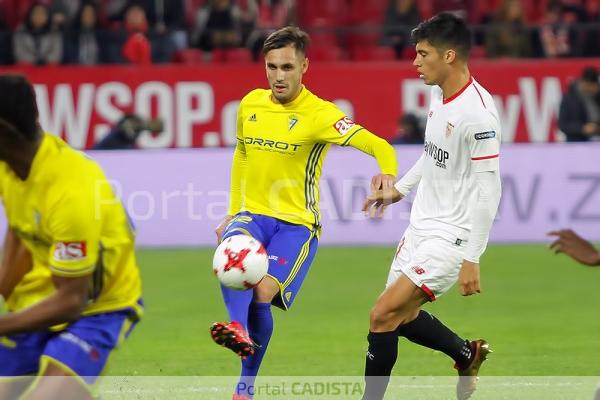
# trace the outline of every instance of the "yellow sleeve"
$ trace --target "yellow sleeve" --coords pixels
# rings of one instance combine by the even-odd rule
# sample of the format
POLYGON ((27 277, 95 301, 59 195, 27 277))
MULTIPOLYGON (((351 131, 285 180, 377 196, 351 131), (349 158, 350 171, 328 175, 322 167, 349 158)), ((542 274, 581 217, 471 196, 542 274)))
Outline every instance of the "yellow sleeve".
POLYGON ((241 210, 242 204, 242 192, 244 187, 245 173, 247 162, 247 157, 245 147, 243 131, 244 114, 243 113, 242 104, 241 102, 238 110, 236 130, 236 136, 237 142, 233 157, 231 169, 230 196, 228 215, 235 215, 241 210))
POLYGON ((321 142, 335 144, 343 146, 347 145, 351 137, 363 128, 342 112, 335 104, 321 100, 319 104, 316 106, 315 119, 314 123, 317 140, 321 142))
POLYGON ((72 188, 66 190, 57 202, 52 207, 48 217, 49 223, 49 231, 52 242, 49 254, 49 267, 53 274, 62 277, 78 277, 88 275, 94 271, 97 263, 100 245, 100 234, 102 222, 101 208, 95 198, 93 185, 85 182, 76 189, 72 188))
POLYGON ((377 136, 366 129, 362 128, 350 137, 349 136, 347 144, 363 152, 372 156, 376 159, 382 174, 397 175, 397 162, 395 150, 387 141, 377 136))

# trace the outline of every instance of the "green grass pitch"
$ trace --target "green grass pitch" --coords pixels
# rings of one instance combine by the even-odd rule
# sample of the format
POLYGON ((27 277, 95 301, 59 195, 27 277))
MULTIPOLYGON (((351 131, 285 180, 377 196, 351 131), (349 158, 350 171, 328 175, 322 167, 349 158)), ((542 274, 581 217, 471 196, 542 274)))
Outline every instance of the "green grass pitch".
MULTIPOLYGON (((563 256, 555 256, 544 245, 494 245, 489 247, 481 262, 482 294, 461 298, 456 287, 425 308, 465 338, 486 338, 494 351, 480 373, 487 376, 600 376, 600 269, 586 268, 563 256)), ((275 331, 260 373, 265 376, 360 376, 363 372, 369 310, 383 288, 394 249, 390 247, 321 247, 303 287, 290 311, 274 310, 275 331)), ((230 376, 239 373, 239 361, 233 353, 212 343, 207 329, 212 322, 227 319, 216 280, 211 273, 212 249, 168 250, 140 250, 139 257, 143 278, 146 313, 143 320, 123 347, 112 359, 109 375, 130 376, 230 376)), ((450 376, 454 374, 451 360, 444 355, 400 339, 398 360, 393 375, 398 376, 450 376)))

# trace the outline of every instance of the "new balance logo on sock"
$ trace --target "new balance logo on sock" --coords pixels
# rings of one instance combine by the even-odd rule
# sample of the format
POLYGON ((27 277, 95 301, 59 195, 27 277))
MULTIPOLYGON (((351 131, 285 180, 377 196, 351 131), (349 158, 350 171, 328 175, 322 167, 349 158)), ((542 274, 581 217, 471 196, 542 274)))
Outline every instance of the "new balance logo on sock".
POLYGON ((366 356, 367 354, 367 358, 369 358, 369 360, 373 361, 375 357, 374 356, 373 354, 368 351, 367 350, 366 356))
POLYGON ((257 121, 256 114, 252 114, 248 119, 248 121, 252 122, 256 122, 257 121))

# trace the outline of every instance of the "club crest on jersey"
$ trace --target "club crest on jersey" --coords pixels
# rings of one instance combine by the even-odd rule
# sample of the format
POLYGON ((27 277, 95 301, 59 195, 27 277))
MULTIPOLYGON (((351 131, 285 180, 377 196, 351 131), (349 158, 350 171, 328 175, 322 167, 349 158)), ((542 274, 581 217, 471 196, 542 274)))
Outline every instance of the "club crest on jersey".
POLYGON ((296 124, 298 123, 298 118, 295 116, 293 115, 289 117, 288 124, 288 131, 291 131, 296 124))
POLYGON ((353 120, 346 116, 344 116, 344 117, 338 120, 333 126, 338 132, 342 136, 346 135, 355 124, 353 120))
POLYGON ((451 135, 454 128, 454 125, 449 122, 448 121, 446 128, 446 137, 449 137, 451 135))

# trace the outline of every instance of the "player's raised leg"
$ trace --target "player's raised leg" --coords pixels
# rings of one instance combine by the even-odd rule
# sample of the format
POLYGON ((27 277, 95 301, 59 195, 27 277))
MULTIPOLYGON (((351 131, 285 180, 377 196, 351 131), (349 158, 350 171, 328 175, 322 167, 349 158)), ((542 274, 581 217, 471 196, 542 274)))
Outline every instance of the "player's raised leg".
POLYGON ((240 380, 236 389, 236 394, 252 398, 254 391, 254 382, 267 349, 273 330, 273 320, 271 310, 272 304, 285 310, 289 309, 294 301, 307 274, 317 249, 318 241, 316 233, 301 225, 288 224, 278 221, 277 233, 273 236, 267 249, 269 256, 269 275, 254 289, 254 298, 250 308, 248 323, 248 327, 251 338, 259 345, 254 355, 242 360, 242 368, 240 380))
MULTIPOLYGON (((248 333, 248 314, 254 293, 253 289, 243 291, 231 289, 221 285, 221 289, 224 302, 228 311, 230 322, 214 322, 210 328, 211 336, 217 344, 230 349, 241 357, 246 357, 254 354, 257 346, 248 333)), ((229 237, 242 234, 254 237, 265 246, 271 241, 269 233, 273 230, 275 222, 270 218, 252 214, 245 211, 235 216, 226 227, 222 235, 223 240, 229 237)))

